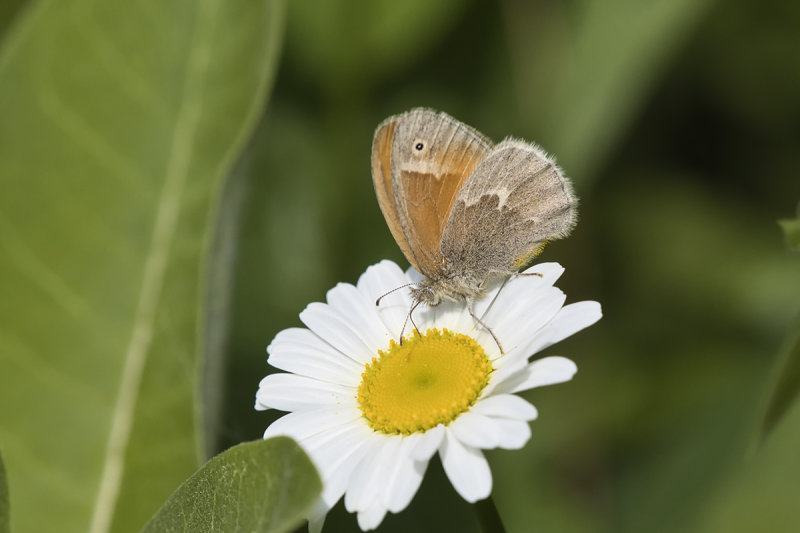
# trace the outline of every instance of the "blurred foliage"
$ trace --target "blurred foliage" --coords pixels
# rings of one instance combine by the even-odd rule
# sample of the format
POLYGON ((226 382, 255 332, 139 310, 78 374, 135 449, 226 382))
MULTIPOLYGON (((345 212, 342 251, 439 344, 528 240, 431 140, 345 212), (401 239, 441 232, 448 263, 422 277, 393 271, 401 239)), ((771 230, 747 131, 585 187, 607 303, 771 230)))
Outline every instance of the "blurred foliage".
POLYGON ((791 250, 796 252, 800 252, 800 205, 799 203, 797 217, 794 219, 788 219, 780 220, 779 223, 783 230, 785 235, 787 247, 791 250))
MULTIPOLYGON (((186 280, 183 312, 206 320, 187 350, 202 350, 206 361, 198 388, 204 415, 206 456, 260 435, 277 413, 254 412, 253 399, 259 380, 267 371, 265 347, 278 330, 300 324, 296 314, 339 281, 354 282, 365 267, 385 257, 406 264, 380 214, 368 175, 373 128, 387 116, 420 105, 443 110, 498 140, 510 134, 540 143, 572 177, 581 200, 581 219, 571 238, 549 245, 541 259, 559 261, 567 270, 559 284, 570 300, 595 299, 604 305, 602 322, 547 351, 574 358, 581 370, 571 384, 525 394, 541 411, 525 450, 490 452, 497 505, 509 531, 570 532, 706 531, 794 530, 793 505, 800 491, 793 450, 800 448, 797 394, 786 394, 775 412, 775 394, 797 375, 791 340, 800 319, 800 258, 788 251, 774 221, 782 218, 791 240, 792 216, 800 199, 800 31, 800 4, 787 2, 657 0, 413 1, 293 0, 288 3, 283 51, 272 98, 252 134, 230 150, 231 171, 220 162, 208 166, 211 180, 229 174, 223 190, 211 189, 203 215, 212 214, 217 225, 208 257, 196 257, 189 270, 200 269, 206 280, 186 280)), ((146 245, 152 224, 139 221, 155 208, 144 201, 137 212, 113 203, 85 206, 95 185, 65 184, 62 174, 83 166, 86 155, 62 138, 46 150, 33 142, 51 130, 21 113, 27 99, 17 91, 0 105, 0 150, 11 152, 18 167, 1 166, 0 185, 20 199, 0 203, 0 221, 14 212, 30 226, 13 228, 14 241, 66 257, 54 269, 106 283, 104 313, 139 286, 142 264, 133 261, 129 279, 116 280, 88 242, 88 254, 71 254, 61 232, 65 214, 92 211, 91 226, 66 225, 63 234, 105 235, 116 216, 146 245), (35 188, 19 179, 17 167, 38 178, 35 188)), ((16 403, 33 422, 50 425, 48 402, 64 377, 102 379, 104 397, 114 399, 119 382, 118 358, 81 363, 79 341, 94 333, 49 311, 46 303, 32 300, 8 307, 0 333, 4 351, 22 361, 14 315, 40 320, 24 332, 58 331, 45 356, 67 349, 60 360, 69 371, 50 372, 16 403), (48 396, 31 404, 29 395, 48 396)), ((435 461, 409 509, 387 517, 380 531, 476 531, 470 507, 455 494, 435 461)), ((110 143, 119 136, 148 168, 159 168, 151 152, 164 138, 147 135, 167 118, 109 113, 110 143)), ((102 105, 115 86, 96 79, 91 55, 66 49, 58 71, 86 94, 80 103, 102 105)), ((157 56, 173 48, 152 38, 144 18, 108 15, 122 36, 138 36, 157 56)), ((0 83, 8 87, 14 12, 21 26, 20 2, 10 2, 0 12, 0 31, 6 30, 0 64, 0 83)), ((71 445, 81 444, 84 431, 99 431, 84 414, 72 429, 37 428, 35 443, 57 434, 71 445)), ((175 248, 195 250, 208 236, 201 215, 177 239, 175 248)), ((31 448, 27 457, 42 469, 32 483, 46 483, 49 464, 67 460, 31 448)), ((326 531, 356 531, 355 519, 338 506, 327 520, 326 531)), ((22 451, 26 442, 0 419, 0 448, 22 451)), ((210 83, 220 91, 242 79, 234 61, 210 83)), ((124 194, 102 168, 83 169, 111 193, 124 194)), ((162 334, 176 328, 176 316, 164 309, 155 324, 162 334)), ((177 1, 172 19, 159 20, 162 28, 186 31, 177 1)), ((8 452, 6 456, 13 512, 19 484, 8 452)), ((233 103, 208 100, 206 109, 224 116, 233 103)), ((0 374, 19 376, 21 371, 0 358, 0 374)), ((213 130, 200 151, 220 149, 213 130)), ((2 270, 4 287, 23 282, 2 270)), ((63 492, 73 477, 50 479, 63 492)), ((231 47, 245 30, 228 30, 231 47)), ((34 34, 27 37, 34 46, 47 38, 34 34)), ((169 424, 192 425, 193 420, 169 419, 169 424)), ((120 59, 107 49, 105 63, 120 59)), ((7 247, 0 262, 7 269, 7 247)))
POLYGON ((10 529, 9 499, 8 494, 8 487, 4 462, 3 461, 2 454, 0 454, 0 533, 8 533, 10 529))
POLYGON ((797 515, 798 481, 800 477, 800 456, 797 452, 800 445, 800 403, 796 402, 760 450, 731 481, 720 496, 715 498, 710 507, 709 517, 700 531, 704 533, 747 533, 755 531, 784 532, 789 533, 797 530, 797 515))
POLYGON ((767 437, 774 427, 782 418, 787 410, 791 408, 800 394, 800 323, 788 339, 779 359, 779 363, 776 367, 777 378, 764 416, 762 437, 767 437))
POLYGON ((8 27, 14 19, 17 14, 24 3, 24 0, 6 0, 0 4, 0 38, 2 37, 8 27))

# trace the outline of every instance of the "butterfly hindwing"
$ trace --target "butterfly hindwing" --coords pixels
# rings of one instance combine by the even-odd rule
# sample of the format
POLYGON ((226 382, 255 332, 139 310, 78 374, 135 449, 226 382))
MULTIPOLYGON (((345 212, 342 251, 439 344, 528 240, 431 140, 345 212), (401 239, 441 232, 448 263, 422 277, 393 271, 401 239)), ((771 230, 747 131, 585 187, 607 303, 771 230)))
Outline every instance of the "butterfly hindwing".
POLYGON ((483 280, 495 273, 510 274, 527 265, 548 241, 566 236, 575 224, 577 200, 568 181, 552 159, 536 145, 512 139, 508 139, 498 144, 466 180, 453 206, 442 236, 442 254, 448 262, 476 279, 483 280))

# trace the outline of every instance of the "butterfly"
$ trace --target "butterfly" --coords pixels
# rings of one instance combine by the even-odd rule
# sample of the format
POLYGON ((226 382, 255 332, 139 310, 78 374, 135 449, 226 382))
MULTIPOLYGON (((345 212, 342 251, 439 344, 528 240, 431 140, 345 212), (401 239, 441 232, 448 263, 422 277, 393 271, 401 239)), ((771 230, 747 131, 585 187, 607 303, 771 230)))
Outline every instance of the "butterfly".
POLYGON ((473 312, 473 301, 484 293, 493 279, 514 275, 530 264, 547 242, 567 236, 576 223, 577 201, 570 182, 552 158, 535 144, 508 137, 496 145, 481 133, 444 113, 421 107, 388 118, 377 127, 373 138, 371 165, 373 182, 379 205, 391 232, 410 264, 425 277, 411 289, 412 305, 409 316, 420 303, 436 306, 444 300, 466 303, 473 318, 490 332, 502 351, 499 341, 490 330, 473 312))

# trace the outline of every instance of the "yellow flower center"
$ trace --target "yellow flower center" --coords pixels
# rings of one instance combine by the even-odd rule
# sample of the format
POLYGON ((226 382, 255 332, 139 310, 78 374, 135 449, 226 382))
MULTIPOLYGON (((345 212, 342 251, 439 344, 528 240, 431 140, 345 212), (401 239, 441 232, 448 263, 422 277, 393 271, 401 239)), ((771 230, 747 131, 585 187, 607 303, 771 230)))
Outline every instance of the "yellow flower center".
POLYGON ((392 340, 387 350, 382 350, 366 365, 358 391, 358 399, 363 415, 374 430, 389 434, 409 434, 426 431, 440 424, 449 424, 474 404, 487 384, 493 367, 480 345, 469 336, 454 333, 448 330, 428 329, 423 336, 417 331, 401 345, 392 340))

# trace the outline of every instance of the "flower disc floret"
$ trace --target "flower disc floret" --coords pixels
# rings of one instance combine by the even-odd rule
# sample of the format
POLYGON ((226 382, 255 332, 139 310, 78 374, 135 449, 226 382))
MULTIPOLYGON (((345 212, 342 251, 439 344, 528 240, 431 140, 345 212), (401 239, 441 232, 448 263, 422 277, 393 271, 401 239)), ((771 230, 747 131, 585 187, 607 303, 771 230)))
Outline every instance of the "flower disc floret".
POLYGON ((391 341, 387 350, 382 350, 366 366, 358 392, 359 406, 372 429, 383 433, 408 435, 429 430, 440 424, 447 425, 473 406, 488 383, 493 367, 483 349, 472 337, 442 329, 432 328, 421 334, 417 331, 401 344, 391 341))

